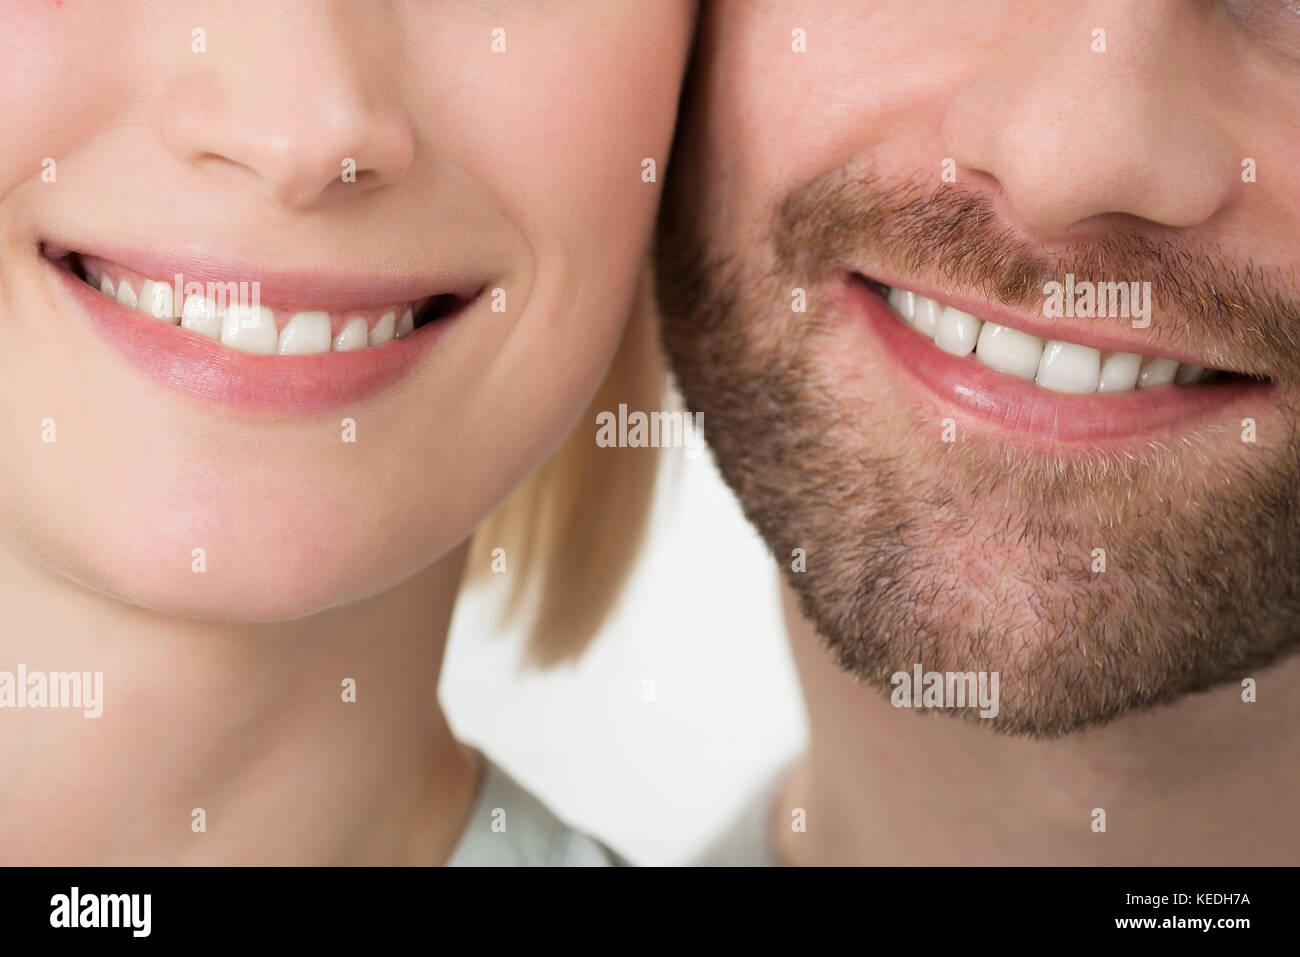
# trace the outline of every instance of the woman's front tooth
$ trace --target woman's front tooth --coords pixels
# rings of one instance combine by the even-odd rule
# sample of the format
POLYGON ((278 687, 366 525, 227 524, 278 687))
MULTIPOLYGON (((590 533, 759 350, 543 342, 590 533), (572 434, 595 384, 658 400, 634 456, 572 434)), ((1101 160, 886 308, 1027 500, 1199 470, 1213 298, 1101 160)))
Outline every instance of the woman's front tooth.
POLYGON ((399 339, 411 334, 414 330, 413 315, 412 309, 406 308, 402 313, 401 317, 396 326, 395 337, 399 339))
POLYGON ((935 344, 941 349, 955 356, 962 357, 969 355, 975 348, 981 329, 982 321, 967 313, 952 307, 946 307, 940 316, 934 338, 935 344))
POLYGON ((1098 391, 1100 372, 1100 350, 1062 341, 1049 341, 1045 343, 1035 381, 1038 385, 1050 390, 1072 394, 1089 394, 1098 391))
POLYGON ((200 294, 192 293, 184 298, 180 324, 182 328, 195 332, 213 340, 220 340, 222 329, 222 318, 218 312, 215 300, 200 294))
POLYGON ((1037 373, 1043 350, 1043 340, 1018 330, 986 321, 981 328, 976 348, 976 358, 994 370, 1009 374, 1026 381, 1033 381, 1037 373))
POLYGON ((365 318, 358 316, 348 320, 343 327, 339 334, 334 337, 332 347, 336 352, 353 351, 366 348, 368 344, 368 332, 365 318))
POLYGON ((173 291, 171 286, 151 280, 146 280, 141 287, 139 310, 155 318, 162 319, 173 324, 177 324, 178 318, 174 315, 173 302, 173 291))
POLYGON ((139 301, 134 290, 126 279, 122 279, 117 289, 116 299, 121 304, 131 309, 137 308, 139 301))
POLYGON ((114 285, 109 277, 106 275, 101 278, 99 286, 101 293, 111 298, 116 299, 114 285))
POLYGON ((914 305, 912 323, 914 328, 933 339, 937 331, 940 317, 945 309, 938 301, 914 293, 914 305))
POLYGON ((1113 353, 1105 358, 1101 366, 1098 392, 1110 393, 1134 390, 1137 383, 1142 360, 1142 355, 1127 353, 1113 353))
POLYGON ((394 338, 396 314, 393 310, 383 314, 375 325, 370 331, 368 337, 368 343, 372 348, 386 343, 394 338))
POLYGON ((283 355, 295 355, 318 354, 330 351, 331 337, 331 326, 329 314, 321 311, 305 311, 294 314, 278 336, 278 354, 283 355))
POLYGON ((1178 364, 1175 360, 1160 358, 1150 360, 1141 368, 1137 384, 1138 390, 1172 384, 1176 375, 1178 364))
POLYGON ((222 317, 220 341, 231 348, 257 354, 274 355, 278 345, 278 333, 272 312, 268 307, 231 304, 222 317))
POLYGON ((889 293, 888 300, 890 306, 909 326, 913 320, 915 305, 913 292, 891 288, 889 293))
POLYGON ((1197 366, 1184 364, 1180 364, 1175 376, 1175 384, 1182 386, 1186 386, 1200 383, 1202 380, 1206 371, 1204 368, 1197 366))

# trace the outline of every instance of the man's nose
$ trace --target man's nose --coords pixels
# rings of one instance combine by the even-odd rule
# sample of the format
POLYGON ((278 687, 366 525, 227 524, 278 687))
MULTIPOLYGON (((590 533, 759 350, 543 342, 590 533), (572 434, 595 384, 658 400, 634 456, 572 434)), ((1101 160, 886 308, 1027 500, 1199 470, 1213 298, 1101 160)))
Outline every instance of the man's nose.
POLYGON ((1122 0, 1114 2, 1067 5, 1040 30, 1026 32, 1031 41, 955 97, 944 120, 945 147, 960 167, 988 174, 1004 189, 1018 225, 1035 238, 1046 241, 1076 238, 1098 224, 1097 217, 1131 216, 1169 227, 1190 227, 1210 220, 1240 186, 1240 155, 1217 121, 1233 108, 1222 78, 1235 68, 1226 58, 1221 29, 1201 17, 1206 5, 1186 0, 1122 0))

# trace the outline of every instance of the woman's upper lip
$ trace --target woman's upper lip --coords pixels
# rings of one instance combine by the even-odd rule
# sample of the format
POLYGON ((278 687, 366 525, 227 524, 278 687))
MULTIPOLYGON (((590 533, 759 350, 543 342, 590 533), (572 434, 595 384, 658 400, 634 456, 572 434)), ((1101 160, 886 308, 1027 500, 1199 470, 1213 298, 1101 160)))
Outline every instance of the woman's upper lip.
MULTIPOLYGON (((1120 335, 1097 328, 1106 323, 1122 323, 1127 330, 1132 329, 1130 318, 1059 318, 1031 317, 1022 312, 1013 312, 999 304, 905 280, 894 280, 881 273, 852 269, 850 273, 862 278, 869 278, 884 285, 928 297, 969 313, 977 318, 1012 328, 1045 340, 1061 340, 1110 352, 1136 353, 1151 358, 1169 358, 1184 364, 1248 375, 1260 375, 1219 357, 1199 356, 1164 345, 1154 338, 1139 338, 1131 333, 1120 335)), ((1158 315, 1151 317, 1151 327, 1146 332, 1154 331, 1159 321, 1158 315)))
POLYGON ((129 248, 100 245, 46 244, 43 249, 47 257, 58 260, 71 253, 98 258, 157 281, 173 282, 178 273, 185 283, 257 283, 261 303, 284 308, 310 308, 328 311, 343 311, 413 301, 448 294, 467 301, 485 286, 485 281, 458 272, 437 273, 428 269, 405 271, 391 264, 376 263, 368 267, 356 260, 312 264, 294 268, 278 268, 203 246, 155 248, 147 247, 129 248))

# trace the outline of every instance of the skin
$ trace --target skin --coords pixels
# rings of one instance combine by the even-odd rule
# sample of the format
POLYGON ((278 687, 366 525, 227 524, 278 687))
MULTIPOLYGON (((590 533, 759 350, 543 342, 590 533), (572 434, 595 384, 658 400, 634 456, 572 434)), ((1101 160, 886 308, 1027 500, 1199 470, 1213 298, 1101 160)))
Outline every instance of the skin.
POLYGON ((643 157, 666 161, 692 21, 691 4, 604 3, 381 5, 337 2, 67 3, 6 3, 0 112, 10 145, 0 162, 1 443, 7 449, 0 493, 0 668, 104 671, 104 716, 91 722, 69 711, 6 710, 0 762, 0 857, 7 863, 440 863, 454 847, 477 789, 475 758, 452 737, 434 693, 469 534, 562 440, 604 374, 631 308, 658 197, 641 176, 643 157), (63 304, 38 245, 51 233, 129 248, 198 246, 280 270, 364 266, 380 274, 467 270, 508 291, 504 314, 475 301, 418 367, 393 387, 345 409, 314 415, 252 417, 166 390, 140 374, 63 304), (340 182, 340 159, 357 159, 357 182, 340 182), (340 442, 342 417, 357 421, 357 444, 340 442), (357 704, 340 703, 340 682, 357 680, 357 704), (191 809, 207 810, 207 834, 191 832, 191 809), (57 158, 57 181, 41 182, 42 158, 57 158), (42 419, 56 419, 57 442, 40 442, 42 419), (506 28, 507 53, 490 52, 495 27, 506 28), (206 549, 206 572, 191 571, 193 548, 206 549), (206 53, 191 50, 193 28, 206 30, 206 53))
POLYGON ((1285 690, 1300 672, 1292 653, 1300 630, 1297 402, 1300 330, 1293 257, 1300 169, 1287 145, 1300 60, 1300 20, 1256 5, 1190 2, 1028 3, 745 3, 709 4, 660 227, 659 284, 667 349, 690 406, 703 413, 719 467, 783 568, 788 619, 812 727, 811 752, 784 788, 772 826, 776 851, 793 863, 1295 863, 1300 833, 1286 808, 1297 783, 1297 712, 1285 690), (1053 445, 980 420, 928 394, 870 334, 842 291, 844 269, 1026 310, 1041 302, 1041 280, 1056 273, 1149 278, 1160 299, 1149 342, 1270 379, 1272 390, 1196 425, 1095 447, 1053 445), (918 716, 890 706, 891 676, 920 662, 926 670, 1000 673, 1000 714, 990 720, 971 710, 918 716), (1104 543, 1113 561, 1105 575, 1089 570, 1090 550, 1104 543), (1098 806, 1112 818, 1105 836, 1089 829, 1098 806), (1243 156, 1270 174, 1242 183, 1243 156), (788 827, 794 807, 809 812, 806 834, 788 827), (1108 52, 1090 49, 1096 26, 1108 28, 1108 52), (1241 441, 1241 417, 1256 420, 1258 441, 1241 441), (790 52, 792 29, 806 30, 807 53, 790 52), (944 418, 955 419, 960 440, 939 441, 944 418), (1243 704, 1243 678, 1270 690, 1243 704), (791 309, 791 289, 807 290, 807 313, 791 309), (941 181, 942 159, 955 161, 956 183, 941 181))

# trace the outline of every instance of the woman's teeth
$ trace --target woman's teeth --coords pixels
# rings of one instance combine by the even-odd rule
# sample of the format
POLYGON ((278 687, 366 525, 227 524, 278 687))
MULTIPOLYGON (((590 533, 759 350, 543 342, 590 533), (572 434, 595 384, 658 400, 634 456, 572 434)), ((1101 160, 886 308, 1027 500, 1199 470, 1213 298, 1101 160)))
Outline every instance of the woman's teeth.
POLYGON ((903 321, 933 340, 940 349, 959 357, 971 355, 990 368, 1060 393, 1079 394, 1123 392, 1171 384, 1186 386, 1208 381, 1216 372, 1164 358, 1151 358, 1132 353, 1111 353, 1064 341, 1046 340, 976 317, 927 297, 897 289, 889 289, 888 304, 903 321))
POLYGON ((87 283, 126 307, 217 341, 230 348, 262 355, 301 355, 353 351, 381 346, 392 340, 403 338, 414 331, 414 303, 393 308, 333 316, 326 311, 302 311, 292 314, 281 328, 271 308, 233 303, 222 309, 211 295, 190 294, 178 305, 171 284, 149 280, 119 279, 116 285, 108 275, 94 277, 87 269, 87 283))

